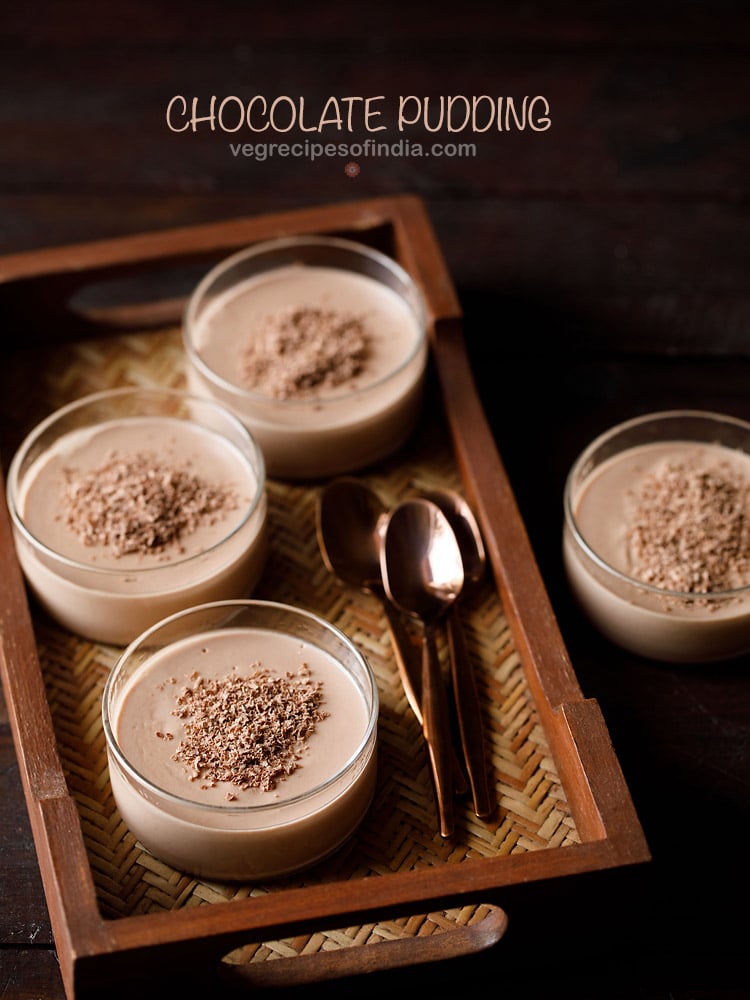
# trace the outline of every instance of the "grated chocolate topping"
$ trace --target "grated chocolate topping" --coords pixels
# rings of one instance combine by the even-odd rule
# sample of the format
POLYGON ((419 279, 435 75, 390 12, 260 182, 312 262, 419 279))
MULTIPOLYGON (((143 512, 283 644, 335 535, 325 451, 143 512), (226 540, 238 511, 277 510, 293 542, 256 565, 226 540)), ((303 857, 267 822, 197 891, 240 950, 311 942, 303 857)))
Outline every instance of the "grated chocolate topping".
POLYGON ((229 488, 207 482, 189 470, 171 465, 151 454, 140 452, 132 454, 112 454, 103 465, 85 472, 66 468, 63 496, 63 514, 67 527, 75 533, 84 545, 106 547, 116 557, 132 554, 159 553, 207 523, 213 523, 227 511, 237 507, 237 498, 229 488))
POLYGON ((301 668, 297 673, 274 676, 258 666, 250 676, 230 675, 221 679, 209 679, 195 674, 193 684, 186 686, 179 692, 173 715, 182 720, 184 735, 172 757, 189 767, 191 780, 199 780, 210 787, 219 782, 227 782, 241 789, 257 788, 267 792, 299 767, 309 739, 319 722, 329 714, 321 709, 323 698, 322 682, 313 680, 307 667, 301 668))
POLYGON ((370 338, 360 318, 347 313, 304 306, 288 306, 264 317, 241 356, 242 377, 249 386, 274 398, 283 399, 304 397, 323 387, 335 387, 361 374, 369 353, 370 338))
POLYGON ((632 575, 653 586, 684 593, 707 594, 728 590, 747 584, 750 579, 750 483, 724 462, 707 468, 699 468, 683 463, 672 463, 646 477, 635 500, 632 519, 627 532, 632 575))

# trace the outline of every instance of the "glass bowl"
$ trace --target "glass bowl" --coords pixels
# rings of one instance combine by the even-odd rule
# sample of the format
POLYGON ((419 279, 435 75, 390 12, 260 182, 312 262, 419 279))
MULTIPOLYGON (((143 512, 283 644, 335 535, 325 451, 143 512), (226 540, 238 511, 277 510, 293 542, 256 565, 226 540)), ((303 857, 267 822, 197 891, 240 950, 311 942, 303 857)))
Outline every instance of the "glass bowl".
POLYGON ((102 708, 112 790, 123 820, 146 849, 173 867, 206 878, 232 881, 273 878, 307 868, 336 851, 354 832, 370 807, 376 780, 378 692, 372 668, 350 639, 327 621, 303 609, 272 602, 249 600, 208 603, 173 616, 144 633, 124 651, 106 682, 102 708))
POLYGON ((611 641, 644 657, 673 662, 696 663, 732 658, 750 650, 750 534, 741 522, 750 515, 750 424, 732 416, 694 410, 671 410, 644 415, 619 424, 596 438, 573 463, 564 490, 563 552, 565 568, 574 595, 594 625, 611 641))
POLYGON ((298 236, 267 241, 238 252, 212 269, 197 286, 186 305, 183 332, 190 391, 217 399, 233 411, 247 425, 263 451, 269 476, 292 480, 321 478, 363 468, 393 453, 410 436, 420 413, 428 353, 426 305, 414 279, 390 257, 354 241, 322 236, 298 236))
POLYGON ((29 433, 13 457, 9 468, 7 495, 18 557, 29 588, 40 605, 63 627, 95 641, 123 646, 165 616, 204 601, 250 596, 265 565, 267 505, 263 456, 249 432, 233 414, 213 401, 161 389, 122 388, 89 395, 54 412, 29 433))

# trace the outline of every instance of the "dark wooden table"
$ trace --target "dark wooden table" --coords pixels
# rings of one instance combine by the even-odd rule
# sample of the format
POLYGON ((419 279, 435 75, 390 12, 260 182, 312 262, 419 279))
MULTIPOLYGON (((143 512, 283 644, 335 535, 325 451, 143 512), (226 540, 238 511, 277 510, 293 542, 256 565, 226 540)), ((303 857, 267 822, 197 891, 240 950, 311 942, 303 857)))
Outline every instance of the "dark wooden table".
MULTIPOLYGON (((561 495, 567 467, 591 437, 624 417, 671 407, 711 408, 750 419, 750 307, 747 282, 750 121, 747 74, 750 15, 742 2, 583 4, 573 11, 552 2, 511 5, 338 5, 331 0, 287 17, 282 5, 132 3, 113 6, 75 0, 7 6, 0 29, 0 253, 345 199, 413 191, 425 198, 464 306, 468 341, 479 387, 584 694, 600 702, 653 854, 648 865, 515 888, 498 900, 510 915, 509 931, 494 949, 469 958, 327 986, 329 998, 410 988, 435 997, 485 988, 506 996, 694 1000, 747 997, 747 834, 750 817, 750 658, 700 668, 657 664, 622 652, 597 635, 574 608, 560 568, 561 495), (410 150, 309 157, 233 155, 236 136, 201 126, 195 134, 169 131, 164 111, 173 95, 198 96, 204 108, 211 95, 302 95, 316 123, 328 95, 379 96, 385 130, 373 137, 396 145, 398 95, 430 96, 434 110, 441 95, 545 96, 551 128, 428 133, 414 125, 406 134, 413 142, 474 142, 476 154, 420 157, 410 150), (538 912, 563 915, 540 934, 538 912)), ((0 706, 0 998, 61 1000, 63 992, 7 719, 0 706)), ((325 132, 337 142, 372 139, 359 120, 350 136, 325 132)))

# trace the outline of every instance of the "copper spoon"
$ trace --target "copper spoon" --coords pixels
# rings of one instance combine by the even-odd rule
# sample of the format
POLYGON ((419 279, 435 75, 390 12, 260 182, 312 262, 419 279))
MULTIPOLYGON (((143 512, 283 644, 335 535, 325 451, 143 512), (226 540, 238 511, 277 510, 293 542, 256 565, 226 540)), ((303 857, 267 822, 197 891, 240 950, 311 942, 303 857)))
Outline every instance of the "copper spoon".
POLYGON ((460 593, 464 578, 461 554, 453 531, 446 517, 436 505, 422 498, 402 500, 391 512, 387 520, 381 551, 381 570, 386 593, 396 606, 422 623, 422 704, 423 726, 432 773, 441 837, 449 838, 454 828, 450 724, 447 698, 439 661, 435 635, 438 622, 453 604, 460 593))
MULTIPOLYGON (((460 616, 458 602, 454 602, 448 613, 448 631, 453 689, 462 747, 471 789, 475 814, 482 819, 491 816, 496 804, 490 787, 480 704, 475 677, 460 616)), ((464 575, 463 597, 469 588, 477 584, 485 573, 486 559, 482 536, 470 505, 463 496, 453 490, 434 488, 419 488, 419 494, 436 504, 447 518, 455 534, 462 556, 464 575)))

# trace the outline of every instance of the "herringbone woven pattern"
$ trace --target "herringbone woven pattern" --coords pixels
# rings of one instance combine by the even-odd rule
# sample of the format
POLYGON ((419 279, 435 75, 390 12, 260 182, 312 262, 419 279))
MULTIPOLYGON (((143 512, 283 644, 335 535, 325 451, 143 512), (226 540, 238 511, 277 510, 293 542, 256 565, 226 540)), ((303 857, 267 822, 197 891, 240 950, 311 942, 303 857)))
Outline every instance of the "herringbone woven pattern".
MULTIPOLYGON (((40 654, 61 755, 79 811, 102 912, 111 917, 205 904, 274 891, 285 885, 351 879, 426 866, 461 863, 473 857, 505 855, 577 842, 577 836, 499 600, 488 579, 463 607, 468 643, 475 662, 499 804, 498 814, 488 823, 476 820, 467 801, 458 809, 456 839, 448 844, 437 835, 429 773, 418 726, 399 685, 382 610, 373 598, 341 586, 326 570, 318 549, 314 524, 316 486, 269 482, 271 556, 255 596, 303 605, 334 622, 359 645, 374 667, 381 695, 379 781, 375 801, 367 819, 352 840, 331 859, 302 876, 277 883, 235 886, 205 883, 171 869, 142 850, 117 815, 110 792, 99 709, 103 684, 120 650, 86 642, 55 627, 35 612, 40 654)), ((93 391, 128 384, 183 387, 183 359, 177 330, 164 333, 120 336, 63 347, 17 359, 1 374, 4 448, 8 455, 35 422, 66 402, 93 391), (39 385, 38 393, 28 393, 27 372, 39 385)), ((424 936, 481 919, 482 907, 471 907, 249 946, 233 956, 236 961, 258 961, 297 953, 355 945, 405 935, 424 936)), ((433 404, 408 449, 365 475, 389 504, 407 492, 413 480, 458 488, 460 483, 446 435, 433 404)))

